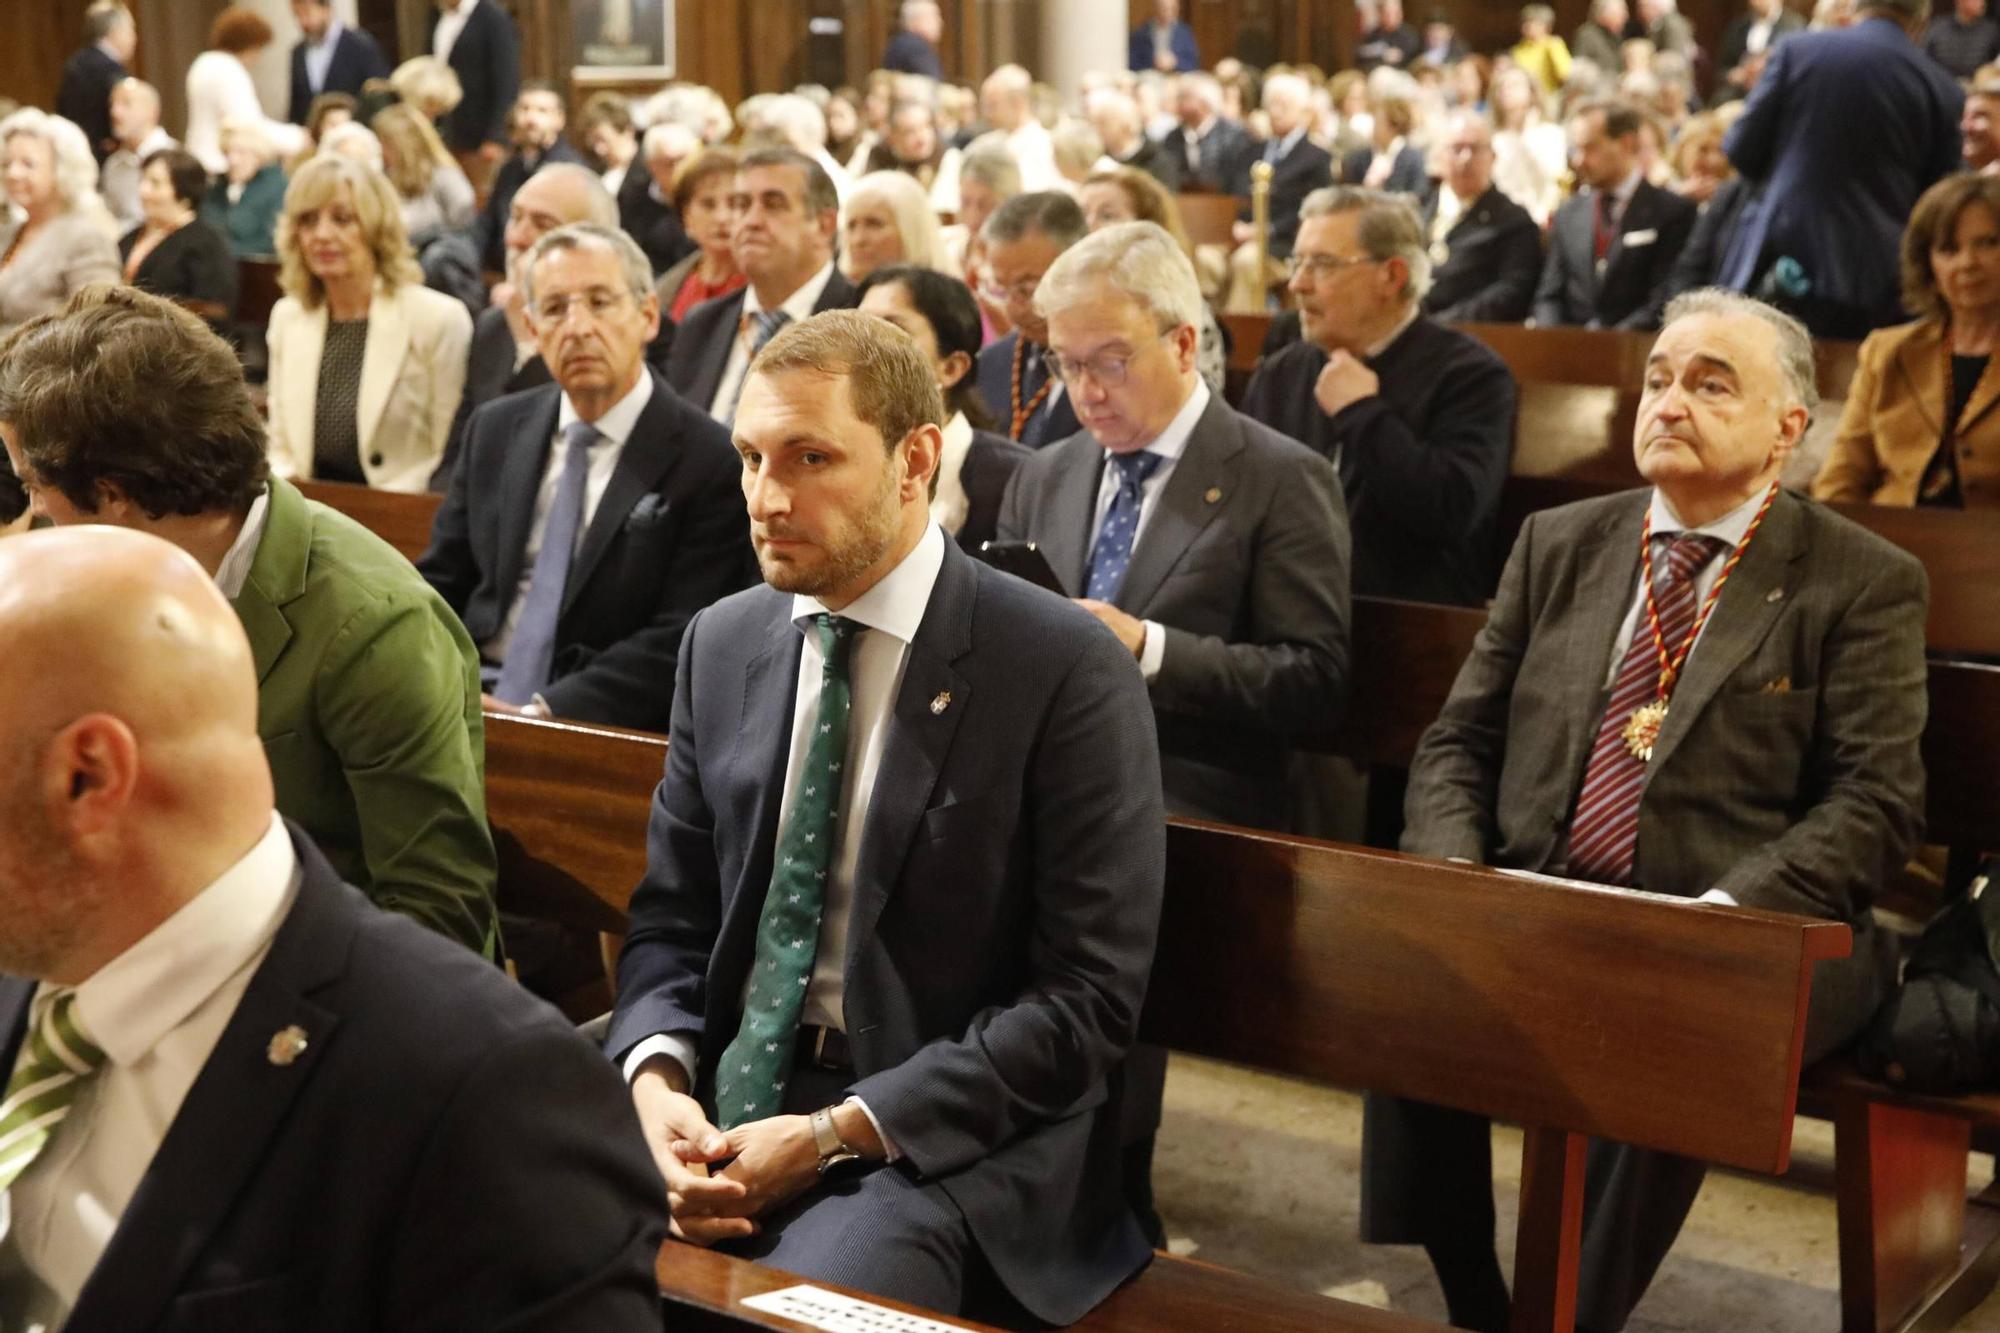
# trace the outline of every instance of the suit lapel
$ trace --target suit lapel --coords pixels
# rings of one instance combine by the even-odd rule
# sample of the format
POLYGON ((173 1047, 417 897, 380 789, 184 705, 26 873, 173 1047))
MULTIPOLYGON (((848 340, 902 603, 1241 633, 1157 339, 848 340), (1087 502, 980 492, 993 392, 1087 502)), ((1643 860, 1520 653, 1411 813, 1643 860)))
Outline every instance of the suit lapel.
POLYGON ((502 459, 495 503, 499 505, 495 559, 495 583, 503 598, 511 598, 521 579, 527 543, 559 411, 561 391, 552 387, 516 419, 515 432, 502 459))
POLYGON ((310 545, 309 518, 303 496, 287 482, 274 478, 269 484, 265 525, 242 589, 232 603, 252 647, 254 664, 260 684, 267 678, 293 634, 283 608, 304 592, 310 545))
POLYGON ((1579 787, 1582 767, 1606 707, 1605 683, 1611 673, 1618 632, 1636 594, 1640 564, 1639 542, 1652 492, 1642 489, 1579 542, 1570 593, 1575 613, 1566 618, 1567 633, 1558 660, 1575 663, 1583 668, 1566 676, 1567 701, 1559 714, 1566 726, 1559 747, 1565 809, 1579 787))
POLYGON ((402 371, 409 344, 409 329, 405 304, 398 295, 378 289, 370 310, 357 403, 357 425, 359 449, 364 460, 369 456, 373 439, 391 392, 402 371))
POLYGON ((1233 479, 1227 475, 1229 462, 1242 448, 1241 436, 1230 419, 1231 411, 1219 397, 1213 397, 1193 428, 1178 462, 1167 477, 1153 512, 1147 517, 1114 604, 1131 614, 1141 614, 1166 578, 1208 524, 1216 518, 1234 490, 1233 479))
POLYGON ((322 359, 329 312, 323 301, 316 309, 300 309, 293 332, 288 333, 284 375, 288 383, 285 395, 286 427, 295 450, 302 450, 307 459, 311 458, 317 393, 317 373, 322 359))
POLYGON ((699 374, 689 397, 698 409, 707 411, 719 388, 737 337, 744 309, 746 287, 735 293, 718 312, 715 327, 711 330, 703 353, 699 374))
POLYGON ((1088 546, 1103 464, 1103 449, 1087 436, 1053 447, 1061 451, 1059 465, 1053 470, 1049 494, 1044 509, 1045 521, 1036 524, 1039 545, 1052 570, 1072 594, 1080 596, 1085 586, 1088 546))
POLYGON ((71 1327, 136 1329, 156 1326, 195 1262, 265 1158, 264 1149, 315 1072, 339 1025, 340 1014, 313 999, 311 994, 343 973, 356 922, 332 869, 294 832, 305 874, 298 896, 206 1064, 188 1093, 71 1315, 71 1327), (307 1046, 288 1064, 276 1064, 266 1053, 274 1034, 294 1024, 307 1034, 307 1046))
POLYGON ((577 558, 565 583, 564 610, 573 604, 642 495, 654 490, 682 456, 669 428, 673 400, 666 385, 655 376, 653 395, 624 445, 617 464, 594 513, 577 558))
MULTIPOLYGON (((1945 366, 1947 355, 1941 325, 1925 322, 1898 349, 1896 359, 1898 370, 1908 383, 1915 402, 1929 425, 1933 439, 1941 436, 1949 392, 1948 378, 1945 366)), ((1982 390, 1991 376, 1982 378, 1982 390)), ((1975 403, 1981 398, 1989 395, 1975 394, 1975 403)))
POLYGON ((0 977, 0 1088, 10 1078, 26 1028, 30 1003, 38 983, 32 979, 10 976, 0 977))

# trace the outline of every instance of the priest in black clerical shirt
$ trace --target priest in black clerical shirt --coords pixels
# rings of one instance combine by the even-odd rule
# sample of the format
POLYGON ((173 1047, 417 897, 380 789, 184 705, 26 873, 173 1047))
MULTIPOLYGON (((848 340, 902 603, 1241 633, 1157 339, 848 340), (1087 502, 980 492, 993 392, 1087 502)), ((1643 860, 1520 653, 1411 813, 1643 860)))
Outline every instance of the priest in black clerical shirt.
POLYGON ((1246 391, 1242 412, 1321 451, 1338 467, 1353 532, 1352 593, 1427 602, 1478 605, 1490 594, 1496 573, 1495 522, 1512 446, 1517 387, 1505 364, 1481 343, 1422 314, 1420 304, 1432 267, 1417 214, 1406 197, 1344 185, 1316 191, 1304 203, 1289 286, 1298 304, 1305 339, 1265 359, 1246 391))

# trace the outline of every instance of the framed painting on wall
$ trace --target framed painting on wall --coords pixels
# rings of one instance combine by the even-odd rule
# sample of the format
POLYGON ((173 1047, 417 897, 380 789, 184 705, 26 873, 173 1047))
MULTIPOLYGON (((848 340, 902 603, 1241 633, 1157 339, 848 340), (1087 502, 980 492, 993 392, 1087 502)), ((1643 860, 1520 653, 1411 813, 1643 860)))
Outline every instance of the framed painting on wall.
POLYGON ((572 81, 579 84, 608 83, 671 79, 675 74, 674 0, 571 0, 572 47, 576 62, 571 71, 572 81))

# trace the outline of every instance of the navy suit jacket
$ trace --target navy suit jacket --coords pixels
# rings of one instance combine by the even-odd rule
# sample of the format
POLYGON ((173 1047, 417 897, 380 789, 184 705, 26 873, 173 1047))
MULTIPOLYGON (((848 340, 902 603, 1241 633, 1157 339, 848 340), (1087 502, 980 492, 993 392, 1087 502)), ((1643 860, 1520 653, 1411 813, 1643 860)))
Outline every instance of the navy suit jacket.
MULTIPOLYGON (((669 716, 676 656, 682 634, 695 612, 750 582, 752 567, 738 458, 725 430, 678 396, 651 370, 655 389, 617 463, 570 568, 557 633, 551 682, 542 693, 556 717, 651 730, 662 730, 669 716)), ((498 632, 527 572, 525 551, 558 417, 561 389, 553 383, 495 400, 474 414, 419 570, 460 616, 474 641, 482 644, 498 632)))
POLYGON ((1178 125, 1161 140, 1162 146, 1181 170, 1184 187, 1202 187, 1219 193, 1248 194, 1247 170, 1255 155, 1255 149, 1247 132, 1236 122, 1218 117, 1201 146, 1198 168, 1190 172, 1187 167, 1187 129, 1178 125))
MULTIPOLYGON (((207 1333, 211 1330, 285 1329, 300 1333, 457 1328, 563 1331, 659 1329, 653 1260, 666 1229, 661 1185, 620 1078, 562 1017, 476 955, 399 915, 381 912, 339 878, 295 826, 303 885, 203 1070, 197 1076, 65 1326, 72 1333, 207 1333), (266 1058, 273 1035, 294 1024, 307 1034, 307 1046, 289 1066, 266 1058)), ((0 977, 0 1037, 10 1069, 25 1028, 33 982, 0 977)))
MULTIPOLYGON (((1444 321, 1521 322, 1529 313, 1543 262, 1541 231, 1527 211, 1492 186, 1465 207, 1443 239, 1447 252, 1442 262, 1433 262, 1432 284, 1422 300, 1425 313, 1444 321)), ((1433 184, 1422 203, 1422 223, 1427 237, 1436 214, 1439 189, 1433 184)))
MULTIPOLYGON (((1288 153, 1273 165, 1269 204, 1270 232, 1268 251, 1273 258, 1289 258, 1300 226, 1300 211, 1306 197, 1316 190, 1333 184, 1333 160, 1328 152, 1303 135, 1288 153)), ((1247 194, 1249 190, 1248 174, 1251 168, 1271 146, 1270 141, 1254 145, 1244 159, 1242 189, 1247 194)), ((1251 207, 1247 200, 1239 212, 1241 220, 1251 220, 1251 207)))
MULTIPOLYGON (((382 51, 372 35, 362 30, 343 24, 319 94, 334 92, 359 94, 366 80, 389 77, 390 69, 382 51)), ((314 96, 307 72, 305 42, 294 45, 291 56, 290 100, 288 118, 292 123, 304 125, 314 96)))
MULTIPOLYGON (((976 385, 1001 434, 1006 434, 1012 419, 1012 372, 1014 352, 1021 336, 1016 330, 995 341, 980 352, 975 365, 976 385)), ((1058 397, 1053 389, 1026 423, 1018 442, 1035 450, 1075 434, 1081 428, 1066 388, 1058 397)), ((1049 376, 1040 348, 1032 345, 1023 368, 1023 400, 1030 399, 1049 376)))
POLYGON ((889 71, 921 75, 940 82, 945 77, 939 52, 933 44, 921 35, 905 29, 894 34, 886 46, 881 68, 889 71))
MULTIPOLYGON (((1420 197, 1430 189, 1430 179, 1426 173, 1423 151, 1414 147, 1406 146, 1397 153, 1389 174, 1381 188, 1389 192, 1406 194, 1420 197)), ((1344 155, 1340 165, 1340 178, 1343 184, 1358 185, 1362 183, 1376 155, 1374 148, 1364 147, 1344 155)))
MULTIPOLYGON (((720 386, 743 316, 747 287, 694 306, 674 332, 673 346, 665 361, 664 374, 675 390, 699 411, 708 411, 720 386)), ((836 266, 813 309, 814 314, 836 309, 851 309, 859 303, 857 291, 836 266)))
POLYGON ((1032 455, 1032 451, 1004 436, 976 429, 962 463, 959 480, 968 498, 967 517, 957 536, 960 547, 975 554, 984 542, 995 539, 999 513, 1006 489, 1015 471, 1032 455))
POLYGON ((463 100, 441 121, 440 130, 447 146, 457 152, 470 152, 486 142, 509 144, 507 122, 520 85, 520 61, 518 37, 512 20, 495 0, 482 0, 474 8, 450 51, 448 63, 461 82, 463 100))
POLYGON ((100 164, 111 152, 112 138, 109 99, 112 89, 128 75, 125 66, 93 44, 76 51, 64 65, 55 104, 56 114, 70 120, 82 130, 100 164))
POLYGON ((1962 93, 1955 82, 1888 19, 1868 19, 1848 29, 1797 34, 1774 46, 1764 71, 1724 144, 1729 157, 1758 193, 1744 208, 1723 264, 1722 285, 1749 292, 1765 268, 1780 257, 1792 257, 1805 269, 1815 300, 1864 311, 1879 325, 1901 321, 1899 258, 1901 236, 1918 195, 1940 178, 1960 169, 1962 93))
MULTIPOLYGON (((1175 59, 1177 72, 1195 72, 1201 68, 1199 50, 1192 28, 1184 21, 1177 21, 1173 26, 1169 38, 1169 44, 1175 59)), ((1152 21, 1136 28, 1130 36, 1128 51, 1128 66, 1131 71, 1142 72, 1155 70, 1155 47, 1152 21)))
MULTIPOLYGON (((973 560, 946 542, 943 565, 907 660, 863 828, 843 962, 843 1006, 856 1074, 852 1085, 904 1156, 896 1167, 947 1191, 1001 1282, 1035 1317, 1068 1325, 1147 1261, 1149 1253, 1124 1200, 1106 1082, 1135 1035, 1155 944, 1164 875, 1164 824, 1153 722, 1138 666, 1117 641, 1081 609, 973 560)), ((714 1067, 738 1028, 759 917, 771 878, 802 642, 790 595, 762 586, 720 602, 695 619, 682 644, 665 776, 653 799, 647 876, 634 894, 607 1052, 617 1060, 654 1033, 689 1033, 700 1051, 696 1093, 712 1108, 714 1067)))
POLYGON ((1596 271, 1594 253, 1597 196, 1586 191, 1563 203, 1552 224, 1550 243, 1533 303, 1532 315, 1537 326, 1579 326, 1647 330, 1656 327, 1668 293, 1673 267, 1694 225, 1696 210, 1691 202, 1642 180, 1619 218, 1619 234, 1611 243, 1601 278, 1596 271))

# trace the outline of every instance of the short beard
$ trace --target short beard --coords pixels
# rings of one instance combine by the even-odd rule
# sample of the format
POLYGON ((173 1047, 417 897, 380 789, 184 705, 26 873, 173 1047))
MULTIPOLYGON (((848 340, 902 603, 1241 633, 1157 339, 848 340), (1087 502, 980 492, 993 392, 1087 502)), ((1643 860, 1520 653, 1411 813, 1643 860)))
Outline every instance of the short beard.
POLYGON ((896 502, 898 482, 893 464, 885 470, 884 481, 865 514, 857 523, 850 538, 837 548, 827 549, 824 562, 813 570, 759 561, 766 583, 779 592, 818 597, 845 587, 885 556, 895 542, 900 507, 896 502))

